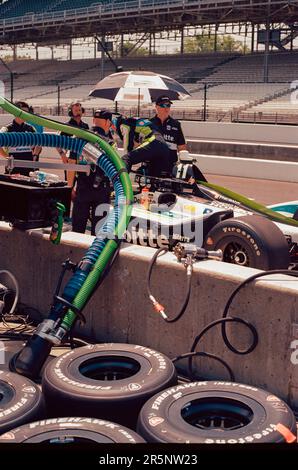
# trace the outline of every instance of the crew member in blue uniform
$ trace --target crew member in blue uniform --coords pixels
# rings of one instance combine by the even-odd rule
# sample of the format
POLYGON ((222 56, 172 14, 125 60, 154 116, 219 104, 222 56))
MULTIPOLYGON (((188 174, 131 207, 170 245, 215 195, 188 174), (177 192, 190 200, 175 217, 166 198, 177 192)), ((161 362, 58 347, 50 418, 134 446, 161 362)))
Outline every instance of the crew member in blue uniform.
MULTIPOLYGON (((111 188, 109 179, 105 176, 103 171, 97 166, 92 166, 89 176, 84 173, 78 173, 76 180, 76 184, 75 189, 76 195, 74 199, 72 217, 72 230, 75 232, 84 233, 89 219, 91 220, 91 235, 96 235, 96 228, 99 221, 107 215, 107 208, 110 203, 111 188)), ((107 110, 95 110, 93 117, 93 124, 92 131, 112 145, 113 141, 110 131, 112 120, 112 114, 107 110)))
MULTIPOLYGON (((38 157, 42 147, 34 146, 36 147, 25 146, 20 147, 9 147, 8 149, 0 148, 0 156, 7 158, 10 156, 14 157, 15 160, 38 161, 38 157)), ((34 128, 19 117, 15 117, 13 121, 9 124, 1 128, 0 132, 27 132, 34 133, 36 132, 34 128)), ((19 174, 29 176, 30 171, 33 171, 33 168, 27 168, 15 167, 8 173, 19 174)), ((19 101, 14 104, 26 112, 29 112, 30 108, 29 104, 23 101, 19 101)))

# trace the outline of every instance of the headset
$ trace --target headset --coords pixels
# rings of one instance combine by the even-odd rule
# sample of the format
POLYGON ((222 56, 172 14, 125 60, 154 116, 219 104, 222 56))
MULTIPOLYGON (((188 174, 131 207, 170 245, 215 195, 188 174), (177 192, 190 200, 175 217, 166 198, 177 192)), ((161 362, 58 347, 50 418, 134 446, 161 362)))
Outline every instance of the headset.
POLYGON ((82 112, 83 115, 85 113, 85 109, 81 104, 80 102, 76 101, 75 101, 71 103, 68 108, 68 115, 69 117, 73 117, 73 113, 72 109, 74 105, 80 105, 82 112))
POLYGON ((29 104, 27 102, 23 101, 18 101, 14 103, 17 107, 21 108, 25 108, 29 110, 29 112, 33 112, 31 111, 32 109, 31 105, 30 107, 29 104))

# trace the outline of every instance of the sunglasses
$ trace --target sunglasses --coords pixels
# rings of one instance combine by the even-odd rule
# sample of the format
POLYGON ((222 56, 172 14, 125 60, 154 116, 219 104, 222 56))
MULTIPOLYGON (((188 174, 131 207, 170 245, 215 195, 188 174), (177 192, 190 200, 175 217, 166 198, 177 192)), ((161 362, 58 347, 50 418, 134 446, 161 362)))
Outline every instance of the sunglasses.
POLYGON ((171 106, 171 104, 169 103, 162 103, 158 105, 159 107, 164 108, 170 108, 171 106))

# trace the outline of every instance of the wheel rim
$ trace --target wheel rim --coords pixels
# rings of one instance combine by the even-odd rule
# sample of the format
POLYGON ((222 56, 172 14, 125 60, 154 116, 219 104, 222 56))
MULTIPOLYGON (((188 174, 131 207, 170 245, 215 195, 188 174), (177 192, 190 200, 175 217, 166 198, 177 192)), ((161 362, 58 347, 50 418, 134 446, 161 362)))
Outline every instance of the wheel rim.
POLYGON ((182 408, 181 413, 183 419, 190 425, 200 429, 208 431, 208 430, 229 431, 241 428, 249 424, 253 417, 253 412, 250 407, 239 401, 230 399, 223 399, 219 397, 210 397, 189 402, 182 408))
POLYGON ((249 266, 249 261, 250 261, 248 252, 247 251, 244 246, 240 244, 235 242, 230 242, 232 243, 227 244, 223 251, 223 261, 230 263, 239 265, 244 266, 249 266))
POLYGON ((112 381, 124 379, 134 376, 139 371, 141 367, 139 363, 135 360, 131 358, 127 357, 117 356, 106 356, 104 357, 98 357, 87 360, 82 363, 79 368, 80 373, 84 376, 90 379, 102 381, 112 381))

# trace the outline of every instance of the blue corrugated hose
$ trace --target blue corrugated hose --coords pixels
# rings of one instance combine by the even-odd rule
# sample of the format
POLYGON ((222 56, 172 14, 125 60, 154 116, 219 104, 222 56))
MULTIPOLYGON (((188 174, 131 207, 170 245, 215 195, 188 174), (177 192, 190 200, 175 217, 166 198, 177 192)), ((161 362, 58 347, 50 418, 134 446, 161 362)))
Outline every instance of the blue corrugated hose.
MULTIPOLYGON (((115 166, 108 157, 99 150, 100 155, 98 159, 97 164, 104 172, 107 177, 114 182, 115 198, 115 204, 113 209, 109 214, 107 219, 94 241, 87 251, 75 272, 64 288, 62 297, 71 303, 80 290, 93 266, 99 257, 109 239, 109 235, 112 236, 120 218, 122 209, 126 199, 124 190, 119 179, 115 179, 118 173, 115 166)), ((17 147, 30 146, 55 147, 73 151, 80 156, 86 143, 84 140, 68 136, 53 134, 21 133, 10 132, 12 133, 0 133, 0 147, 17 147)), ((49 318, 55 320, 58 318, 63 306, 59 301, 53 307, 49 318)))

